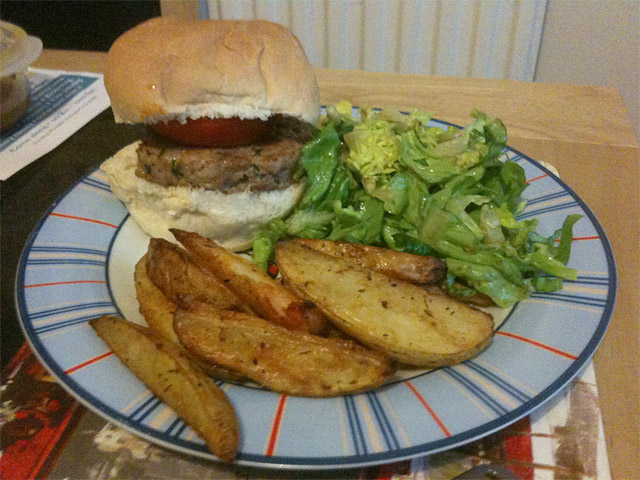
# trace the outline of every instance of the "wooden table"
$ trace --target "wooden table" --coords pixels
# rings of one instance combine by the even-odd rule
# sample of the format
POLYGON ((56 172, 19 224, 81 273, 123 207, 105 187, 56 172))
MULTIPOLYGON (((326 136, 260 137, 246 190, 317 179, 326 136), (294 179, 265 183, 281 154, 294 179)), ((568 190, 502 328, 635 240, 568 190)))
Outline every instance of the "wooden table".
MULTIPOLYGON (((613 248, 619 276, 617 303, 611 324, 594 359, 612 475, 616 479, 640 478, 640 343, 639 314, 640 268, 638 223, 640 219, 640 147, 619 93, 614 88, 547 84, 498 80, 438 77, 318 69, 316 72, 323 104, 345 99, 357 105, 394 106, 403 109, 417 108, 436 113, 438 118, 458 124, 468 124, 470 108, 477 108, 502 119, 508 128, 510 146, 538 160, 554 164, 563 179, 590 207, 604 228, 613 248)), ((107 55, 102 53, 45 50, 34 66, 44 68, 101 72, 107 55)))

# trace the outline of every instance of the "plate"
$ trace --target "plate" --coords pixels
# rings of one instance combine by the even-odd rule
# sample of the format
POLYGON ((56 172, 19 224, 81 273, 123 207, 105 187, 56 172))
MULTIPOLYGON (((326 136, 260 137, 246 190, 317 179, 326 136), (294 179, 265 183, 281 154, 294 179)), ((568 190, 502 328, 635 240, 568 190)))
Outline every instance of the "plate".
MULTIPOLYGON (((557 229, 569 213, 585 216, 576 224, 570 265, 578 270, 578 281, 566 282, 563 291, 535 294, 507 311, 495 310, 496 334, 491 346, 475 358, 457 366, 427 371, 405 371, 375 391, 329 399, 291 397, 244 385, 219 382, 236 409, 242 434, 237 461, 241 465, 298 469, 329 469, 383 464, 446 450, 486 436, 525 416, 563 389, 591 358, 605 332, 613 312, 616 290, 616 270, 611 248, 601 226, 584 202, 550 170, 517 151, 506 147, 503 156, 519 163, 525 170, 529 185, 524 194, 529 203, 518 219, 539 217, 539 232, 548 235, 557 229)), ((124 367, 88 325, 88 320, 103 314, 121 315, 142 325, 133 285, 133 266, 146 250, 148 238, 135 224, 122 204, 112 194, 103 173, 98 170, 80 180, 51 207, 30 236, 20 261, 16 285, 16 302, 23 331, 40 360, 73 396, 103 417, 152 442, 198 457, 215 459, 201 439, 124 367)), ((443 122, 432 121, 435 126, 448 126, 443 122)))

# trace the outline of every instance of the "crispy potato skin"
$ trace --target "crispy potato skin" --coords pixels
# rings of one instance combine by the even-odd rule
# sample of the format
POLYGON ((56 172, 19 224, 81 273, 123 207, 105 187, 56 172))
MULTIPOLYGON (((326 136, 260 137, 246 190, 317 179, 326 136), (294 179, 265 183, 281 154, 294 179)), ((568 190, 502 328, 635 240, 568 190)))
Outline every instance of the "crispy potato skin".
POLYGON ((246 312, 251 313, 250 308, 245 304, 217 278, 201 268, 187 251, 163 239, 151 238, 146 256, 146 265, 147 275, 170 301, 178 303, 181 297, 186 296, 193 297, 210 303, 219 308, 246 312))
MULTIPOLYGON (((421 286, 433 294, 448 295, 441 287, 441 283, 446 276, 447 270, 445 262, 438 258, 411 254, 373 246, 315 239, 296 239, 291 241, 298 242, 326 254, 337 256, 346 260, 396 279, 421 286)), ((489 296, 478 293, 468 297, 450 297, 462 302, 482 308, 496 306, 489 296)))
POLYGON ((311 302, 301 299, 274 280, 265 272, 248 259, 232 253, 196 233, 188 232, 176 229, 170 230, 179 242, 190 252, 198 263, 211 274, 217 277, 260 317, 289 329, 302 331, 315 334, 321 334, 326 328, 329 322, 319 309, 311 302))
POLYGON ((239 428, 233 407, 223 392, 198 366, 194 364, 184 350, 157 332, 121 319, 109 316, 102 316, 89 322, 97 333, 129 369, 148 386, 150 390, 168 405, 203 438, 212 452, 225 462, 233 461, 237 452, 239 437, 239 428))
POLYGON ((493 333, 493 320, 490 315, 443 295, 433 295, 421 287, 389 278, 385 275, 356 265, 338 257, 325 254, 297 242, 279 242, 276 247, 276 261, 287 285, 304 297, 316 303, 337 326, 366 345, 383 351, 409 365, 432 367, 453 365, 476 355, 490 343, 493 333))
POLYGON ((180 306, 175 315, 175 330, 182 343, 189 352, 201 361, 211 361, 242 373, 247 377, 272 390, 291 395, 327 397, 357 392, 380 386, 394 371, 387 355, 370 350, 351 341, 334 338, 326 338, 288 329, 254 316, 230 311, 221 311, 203 302, 194 301, 180 306))
POLYGON ((179 343, 178 338, 173 328, 173 317, 174 313, 177 308, 177 304, 168 299, 158 287, 152 282, 147 273, 146 265, 148 256, 144 255, 138 262, 135 267, 134 278, 136 293, 140 308, 140 312, 143 316, 151 329, 156 331, 175 343, 179 343))
POLYGON ((435 257, 417 255, 374 246, 315 239, 295 239, 294 241, 326 254, 336 256, 361 266, 378 272, 399 280, 416 284, 434 284, 442 281, 446 275, 446 263, 435 257))
MULTIPOLYGON (((150 328, 164 336, 179 345, 180 342, 173 328, 174 314, 177 308, 177 304, 166 297, 159 288, 155 286, 147 274, 146 267, 146 255, 140 259, 136 265, 134 275, 136 294, 140 307, 140 311, 150 328)), ((196 362, 207 375, 218 379, 230 381, 239 381, 244 380, 244 377, 223 367, 209 363, 196 362)))
POLYGON ((443 295, 460 302, 481 308, 486 308, 495 306, 495 304, 490 297, 481 293, 476 293, 468 297, 451 295, 444 289, 436 285, 425 285, 424 288, 430 293, 436 295, 443 295))

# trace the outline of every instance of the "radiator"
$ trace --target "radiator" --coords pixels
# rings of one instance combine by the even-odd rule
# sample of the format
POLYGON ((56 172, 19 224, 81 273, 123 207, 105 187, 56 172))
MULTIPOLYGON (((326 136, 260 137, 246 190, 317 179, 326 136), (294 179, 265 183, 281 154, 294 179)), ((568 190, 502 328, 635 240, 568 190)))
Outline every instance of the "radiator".
POLYGON ((222 19, 241 19, 264 18, 288 26, 300 40, 312 65, 317 67, 406 73, 510 79, 531 81, 534 77, 547 0, 200 0, 200 17, 222 19))

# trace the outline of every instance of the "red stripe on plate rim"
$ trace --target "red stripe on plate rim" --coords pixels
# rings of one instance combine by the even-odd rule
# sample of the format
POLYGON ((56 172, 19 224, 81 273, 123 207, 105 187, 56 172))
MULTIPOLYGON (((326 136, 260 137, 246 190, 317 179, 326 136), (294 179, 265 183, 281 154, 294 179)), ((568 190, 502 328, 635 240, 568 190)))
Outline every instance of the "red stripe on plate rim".
POLYGON ((577 356, 564 351, 559 349, 542 343, 532 339, 515 334, 499 330, 496 334, 516 339, 532 345, 546 350, 554 353, 558 355, 563 356, 572 360, 577 360, 577 356))
POLYGON ((93 364, 106 358, 114 354, 111 350, 98 356, 81 363, 66 370, 65 369, 65 374, 71 374, 89 365, 93 364))
POLYGON ((404 381, 405 384, 412 392, 426 409, 430 415, 445 435, 450 438, 451 434, 450 432, 444 423, 437 415, 424 398, 418 391, 412 383, 408 381, 404 381))
POLYGON ((68 214, 64 214, 53 212, 49 215, 56 217, 84 221, 98 224, 108 226, 114 228, 118 228, 118 226, 110 223, 90 218, 86 217, 77 216, 68 214))

